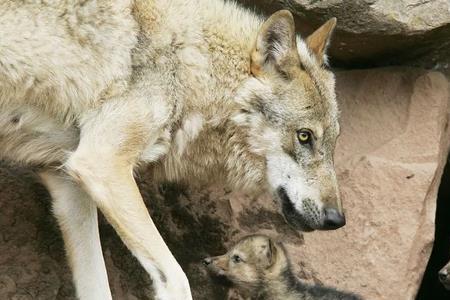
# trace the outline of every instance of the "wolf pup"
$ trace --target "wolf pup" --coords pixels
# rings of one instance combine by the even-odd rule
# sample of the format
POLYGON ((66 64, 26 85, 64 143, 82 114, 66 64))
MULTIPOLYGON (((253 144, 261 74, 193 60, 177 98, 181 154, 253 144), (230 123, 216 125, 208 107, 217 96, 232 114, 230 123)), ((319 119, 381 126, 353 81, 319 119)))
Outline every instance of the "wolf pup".
POLYGON ((203 261, 204 265, 215 275, 223 277, 232 283, 233 287, 239 292, 241 298, 246 299, 271 300, 361 300, 362 298, 354 294, 338 291, 332 288, 324 287, 316 285, 308 285, 298 280, 293 273, 286 251, 282 244, 274 242, 271 238, 263 235, 251 235, 242 239, 224 255, 215 257, 207 258, 203 261))
POLYGON ((439 272, 438 277, 439 275, 439 279, 444 286, 447 290, 450 290, 450 262, 448 262, 439 272))
POLYGON ((257 194, 269 190, 279 201, 281 210, 289 224, 300 230, 337 229, 345 224, 333 162, 333 154, 339 129, 333 74, 327 69, 325 52, 336 22, 333 18, 304 40, 296 35, 293 16, 286 10, 277 12, 265 21, 230 1, 213 0, 77 0, 21 1, 0 0, 0 159, 35 167, 53 198, 53 211, 61 229, 78 297, 82 299, 111 299, 98 231, 97 208, 101 210, 126 245, 150 275, 158 299, 192 300, 188 279, 160 235, 147 210, 133 176, 137 165, 150 164, 155 180, 183 181, 187 184, 220 182, 231 188, 257 194))

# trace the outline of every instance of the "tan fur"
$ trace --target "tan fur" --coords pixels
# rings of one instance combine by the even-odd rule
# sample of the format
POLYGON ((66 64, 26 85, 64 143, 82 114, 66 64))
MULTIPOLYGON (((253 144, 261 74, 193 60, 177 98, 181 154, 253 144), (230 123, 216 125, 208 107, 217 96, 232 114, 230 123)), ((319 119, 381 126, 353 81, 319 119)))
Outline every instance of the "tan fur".
MULTIPOLYGON (((263 285, 270 285, 269 289, 272 293, 274 289, 279 290, 283 288, 282 284, 281 273, 290 267, 284 248, 280 244, 276 245, 269 237, 262 235, 252 235, 243 238, 230 248, 226 254, 205 259, 205 263, 211 273, 222 276, 231 281, 241 297, 245 299, 259 299, 258 296, 265 292, 263 285), (234 258, 239 257, 239 262, 234 258)), ((285 290, 282 294, 290 299, 285 290)))
POLYGON ((336 18, 332 18, 324 24, 317 30, 307 38, 306 42, 309 47, 314 53, 317 57, 320 63, 324 63, 325 52, 329 42, 330 38, 329 38, 333 31, 336 25, 336 18))
MULTIPOLYGON (((266 22, 255 15, 233 4, 219 0, 84 0, 16 1, 0 1, 0 159, 42 168, 43 181, 55 199, 55 212, 62 231, 78 294, 81 299, 110 299, 110 295, 96 227, 97 221, 92 205, 99 207, 125 243, 152 277, 158 299, 192 299, 187 278, 165 244, 148 214, 133 177, 136 166, 149 162, 155 178, 182 181, 190 184, 222 182, 234 189, 243 189, 256 194, 268 190, 280 199, 287 219, 296 228, 310 230, 326 228, 327 208, 343 215, 333 164, 333 151, 339 128, 333 76, 322 64, 322 50, 314 54, 304 41, 295 35, 292 15, 286 11, 278 12, 266 22), (305 127, 314 133, 314 146, 299 145, 297 131, 305 127), (101 281, 96 290, 89 285, 101 281), (87 243, 78 243, 84 236, 87 243), (76 218, 71 215, 80 211, 76 218)), ((327 45, 329 38, 329 34, 320 33, 313 38, 317 44, 327 45)))
POLYGON ((226 254, 205 259, 204 263, 212 274, 224 277, 233 284, 228 294, 228 300, 234 299, 261 300, 361 300, 360 297, 350 293, 341 292, 331 288, 315 285, 308 285, 298 280, 293 273, 286 250, 281 243, 275 241, 269 237, 264 235, 252 235, 243 238, 230 248, 226 254))

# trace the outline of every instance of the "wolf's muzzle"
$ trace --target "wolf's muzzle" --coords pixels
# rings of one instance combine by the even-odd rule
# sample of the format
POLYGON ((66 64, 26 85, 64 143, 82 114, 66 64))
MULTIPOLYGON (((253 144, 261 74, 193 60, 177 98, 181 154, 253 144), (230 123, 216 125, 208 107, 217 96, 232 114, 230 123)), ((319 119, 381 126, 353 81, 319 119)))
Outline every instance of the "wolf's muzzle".
POLYGON ((324 219, 323 230, 334 230, 344 226, 346 223, 346 219, 344 213, 340 213, 337 209, 333 208, 325 208, 324 211, 324 215, 325 215, 324 219))
POLYGON ((309 222, 296 210, 292 201, 289 197, 286 191, 283 187, 279 187, 277 190, 278 197, 281 199, 282 212, 287 222, 291 225, 298 230, 306 231, 307 232, 315 229, 307 223, 309 222))
POLYGON ((346 223, 346 219, 344 213, 340 212, 335 208, 325 208, 321 213, 318 207, 309 199, 303 200, 303 205, 304 213, 300 214, 296 209, 292 201, 283 187, 278 187, 277 192, 278 196, 281 200, 282 206, 282 211, 287 221, 297 229, 304 231, 321 230, 334 230, 344 226, 346 223))

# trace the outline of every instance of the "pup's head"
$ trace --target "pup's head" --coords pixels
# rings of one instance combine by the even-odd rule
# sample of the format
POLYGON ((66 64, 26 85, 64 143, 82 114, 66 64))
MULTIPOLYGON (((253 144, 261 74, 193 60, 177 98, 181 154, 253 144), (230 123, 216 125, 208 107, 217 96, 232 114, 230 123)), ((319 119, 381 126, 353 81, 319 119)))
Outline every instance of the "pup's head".
POLYGON ((242 239, 225 254, 220 256, 206 258, 203 262, 210 272, 216 275, 223 276, 241 289, 250 290, 257 289, 267 279, 269 275, 281 270, 287 266, 287 262, 284 250, 281 246, 266 236, 262 235, 252 235, 242 239))
POLYGON ((336 23, 335 17, 328 21, 305 40, 296 36, 293 17, 290 12, 283 10, 272 15, 260 28, 251 55, 251 76, 238 91, 237 101, 241 106, 241 111, 232 118, 240 126, 245 126, 250 130, 248 141, 253 152, 265 158, 267 169, 267 180, 271 189, 280 201, 284 215, 288 222, 298 229, 309 231, 317 229, 336 229, 346 224, 340 200, 333 160, 333 156, 336 140, 339 134, 338 111, 334 89, 335 81, 333 74, 327 69, 325 51, 336 23))
POLYGON ((447 265, 442 268, 439 272, 439 279, 446 289, 450 290, 450 261, 447 265))

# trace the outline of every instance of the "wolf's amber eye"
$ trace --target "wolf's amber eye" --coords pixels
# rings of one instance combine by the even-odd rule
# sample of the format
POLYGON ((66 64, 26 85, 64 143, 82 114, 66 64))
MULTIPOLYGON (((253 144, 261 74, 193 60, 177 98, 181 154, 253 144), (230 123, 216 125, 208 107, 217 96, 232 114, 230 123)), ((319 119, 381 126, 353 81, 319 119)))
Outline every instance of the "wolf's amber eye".
POLYGON ((306 144, 310 144, 312 140, 312 134, 310 130, 306 129, 302 129, 297 132, 298 139, 300 143, 301 144, 305 145, 306 144))
POLYGON ((243 261, 242 260, 241 257, 237 255, 233 255, 232 257, 232 261, 235 263, 239 263, 243 261))

